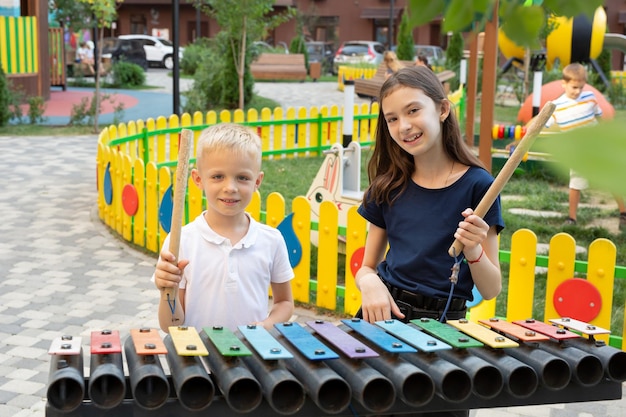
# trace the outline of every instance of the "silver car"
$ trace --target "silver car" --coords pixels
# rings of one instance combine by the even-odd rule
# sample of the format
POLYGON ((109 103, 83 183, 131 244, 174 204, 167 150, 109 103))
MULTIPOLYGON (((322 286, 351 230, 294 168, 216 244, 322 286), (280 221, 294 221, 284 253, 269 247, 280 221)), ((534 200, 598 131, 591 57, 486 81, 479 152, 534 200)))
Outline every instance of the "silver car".
POLYGON ((377 66, 382 62, 385 49, 384 45, 382 43, 373 41, 348 41, 343 43, 337 51, 333 60, 332 73, 337 76, 338 72, 338 66, 346 64, 357 64, 361 63, 372 64, 377 66))

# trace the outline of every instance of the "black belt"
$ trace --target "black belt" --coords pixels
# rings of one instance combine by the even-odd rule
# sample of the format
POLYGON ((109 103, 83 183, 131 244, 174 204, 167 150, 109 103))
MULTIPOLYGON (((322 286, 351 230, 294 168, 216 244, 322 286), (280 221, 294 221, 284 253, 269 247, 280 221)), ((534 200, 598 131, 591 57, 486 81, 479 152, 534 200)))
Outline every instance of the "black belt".
MULTIPOLYGON (((383 282, 387 287, 392 297, 396 300, 401 301, 419 309, 438 311, 443 311, 447 302, 447 298, 438 298, 425 296, 421 294, 411 292, 391 285, 383 280, 383 282)), ((459 298, 452 298, 449 308, 449 311, 457 311, 464 310, 466 306, 466 300, 459 298)))

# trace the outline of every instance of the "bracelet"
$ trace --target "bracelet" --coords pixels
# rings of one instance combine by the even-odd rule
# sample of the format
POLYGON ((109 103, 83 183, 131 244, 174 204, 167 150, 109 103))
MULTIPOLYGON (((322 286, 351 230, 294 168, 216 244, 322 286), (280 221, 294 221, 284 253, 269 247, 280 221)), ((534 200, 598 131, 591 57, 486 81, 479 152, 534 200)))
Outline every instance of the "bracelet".
POLYGON ((481 259, 484 253, 484 248, 481 247, 481 252, 478 258, 472 261, 471 261, 466 258, 467 262, 471 265, 471 264, 478 263, 481 259))

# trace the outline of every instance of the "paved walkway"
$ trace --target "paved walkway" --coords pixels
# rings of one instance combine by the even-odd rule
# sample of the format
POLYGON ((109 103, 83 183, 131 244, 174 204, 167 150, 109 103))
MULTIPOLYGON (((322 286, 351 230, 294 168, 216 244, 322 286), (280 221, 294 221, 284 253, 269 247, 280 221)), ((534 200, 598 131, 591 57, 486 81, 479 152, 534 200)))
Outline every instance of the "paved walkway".
MULTIPOLYGON (((70 137, 0 137, 0 177, 3 183, 0 198, 0 232, 3 238, 0 244, 0 269, 3 273, 0 283, 0 417, 44 417, 45 398, 50 362, 47 353, 51 340, 65 333, 88 339, 91 331, 105 328, 119 330, 124 338, 132 327, 158 327, 155 314, 159 293, 149 281, 155 262, 154 257, 135 250, 111 235, 98 219, 94 210, 96 198, 95 175, 96 135, 70 137)), ((472 411, 473 417, 555 417, 626 416, 626 400, 550 405, 472 411)), ((311 105, 332 104, 331 99, 342 103, 343 95, 324 83, 280 84, 256 84, 263 94, 290 105, 311 105)), ((310 320, 317 317, 307 309, 297 309, 294 319, 298 321, 310 320)), ((137 107, 149 107, 150 102, 140 101, 137 107)))

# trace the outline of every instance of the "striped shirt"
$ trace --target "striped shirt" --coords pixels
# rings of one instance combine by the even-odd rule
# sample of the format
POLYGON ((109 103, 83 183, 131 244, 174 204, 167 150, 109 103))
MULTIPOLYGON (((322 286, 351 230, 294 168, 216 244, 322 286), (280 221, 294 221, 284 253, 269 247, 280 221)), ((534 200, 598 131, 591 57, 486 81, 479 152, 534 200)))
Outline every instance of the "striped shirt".
POLYGON ((552 102, 556 105, 555 111, 546 124, 546 127, 549 127, 556 123, 561 131, 565 131, 584 126, 590 126, 597 123, 596 116, 602 116, 602 111, 597 102, 595 95, 592 91, 583 91, 576 100, 569 98, 564 94, 552 102))

